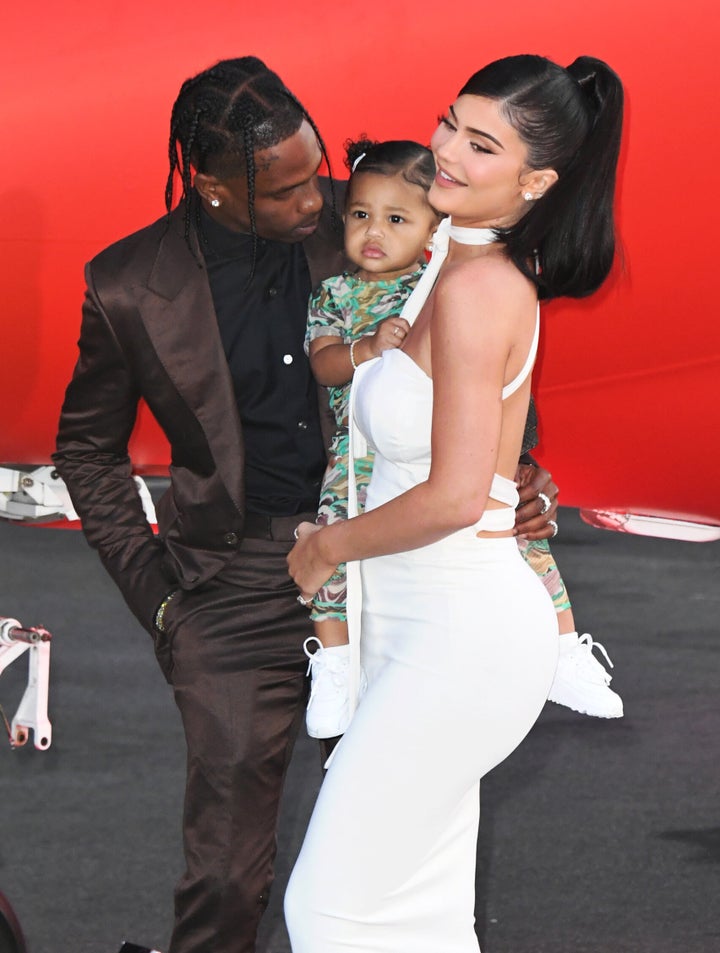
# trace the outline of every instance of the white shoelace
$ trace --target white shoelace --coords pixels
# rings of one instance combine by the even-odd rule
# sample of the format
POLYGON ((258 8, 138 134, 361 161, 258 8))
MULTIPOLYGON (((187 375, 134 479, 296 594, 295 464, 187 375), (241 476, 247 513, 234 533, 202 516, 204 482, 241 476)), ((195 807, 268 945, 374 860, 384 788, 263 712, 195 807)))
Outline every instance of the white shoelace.
POLYGON ((586 633, 578 638, 578 645, 581 644, 587 646, 588 651, 591 655, 593 648, 598 648, 602 653, 610 668, 615 668, 605 648, 602 644, 595 641, 589 633, 586 633))
POLYGON ((343 670, 347 669, 350 663, 348 659, 339 659, 331 653, 326 652, 325 648, 320 640, 314 636, 310 636, 303 642, 303 649, 308 659, 307 676, 312 673, 311 690, 308 704, 312 701, 317 689, 319 676, 326 673, 330 676, 333 683, 338 687, 343 687, 347 681, 343 670), (309 651, 309 644, 317 644, 314 652, 309 651), (313 671, 317 667, 317 672, 313 671))

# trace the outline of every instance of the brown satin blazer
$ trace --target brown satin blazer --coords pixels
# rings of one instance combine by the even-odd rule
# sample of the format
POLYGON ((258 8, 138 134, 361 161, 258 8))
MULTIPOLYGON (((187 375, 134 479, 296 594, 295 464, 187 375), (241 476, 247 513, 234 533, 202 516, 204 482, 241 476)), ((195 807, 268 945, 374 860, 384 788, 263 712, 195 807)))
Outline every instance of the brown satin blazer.
MULTIPOLYGON (((242 431, 229 370, 221 343, 210 290, 200 253, 192 254, 184 237, 183 207, 104 250, 86 266, 87 286, 79 345, 79 357, 65 397, 53 459, 70 492, 85 533, 138 619, 150 632, 159 603, 173 587, 195 588, 216 574, 235 551, 244 531, 244 455, 242 431), (128 445, 142 397, 168 437, 172 452, 171 483, 157 507, 160 538, 155 537, 145 518, 132 476, 128 445)), ((332 226, 327 180, 320 182, 327 199, 318 231, 304 242, 313 286, 346 268, 340 230, 332 226)), ((339 209, 343 184, 336 183, 339 209)))

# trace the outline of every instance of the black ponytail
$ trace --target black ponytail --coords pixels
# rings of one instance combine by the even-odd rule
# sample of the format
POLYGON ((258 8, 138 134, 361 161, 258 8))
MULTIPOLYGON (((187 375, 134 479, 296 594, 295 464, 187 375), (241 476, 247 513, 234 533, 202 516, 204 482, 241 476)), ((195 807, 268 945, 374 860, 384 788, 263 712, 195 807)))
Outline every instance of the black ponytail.
POLYGON ((553 168, 559 178, 514 226, 500 232, 509 255, 518 268, 537 285, 540 297, 547 299, 560 296, 581 297, 594 293, 608 276, 615 253, 614 206, 615 181, 623 113, 623 90, 618 76, 601 60, 581 56, 566 69, 540 56, 524 55, 498 60, 472 76, 459 94, 481 95, 499 101, 502 113, 528 147, 528 164, 531 169, 553 168), (535 274, 534 251, 540 256, 540 274, 535 274))

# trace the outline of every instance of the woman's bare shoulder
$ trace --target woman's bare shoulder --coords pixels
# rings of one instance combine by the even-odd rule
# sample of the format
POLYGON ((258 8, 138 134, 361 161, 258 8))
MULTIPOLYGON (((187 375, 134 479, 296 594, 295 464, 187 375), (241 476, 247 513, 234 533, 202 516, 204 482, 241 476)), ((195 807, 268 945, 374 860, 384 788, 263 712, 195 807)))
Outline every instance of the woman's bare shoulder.
POLYGON ((534 303, 536 299, 536 292, 532 284, 506 256, 500 254, 479 256, 452 265, 442 272, 436 288, 436 300, 441 313, 450 308, 456 321, 459 312, 469 311, 476 315, 480 312, 497 316, 507 316, 534 303))

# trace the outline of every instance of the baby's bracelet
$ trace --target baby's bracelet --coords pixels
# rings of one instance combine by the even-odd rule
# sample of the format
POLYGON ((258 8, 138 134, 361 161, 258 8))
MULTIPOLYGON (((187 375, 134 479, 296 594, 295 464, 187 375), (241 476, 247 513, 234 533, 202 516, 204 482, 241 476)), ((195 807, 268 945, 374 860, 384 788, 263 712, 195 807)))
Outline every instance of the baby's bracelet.
POLYGON ((354 346, 358 343, 359 339, 354 339, 350 345, 350 358, 351 364, 354 370, 357 370, 358 365, 357 364, 354 357, 354 346))

